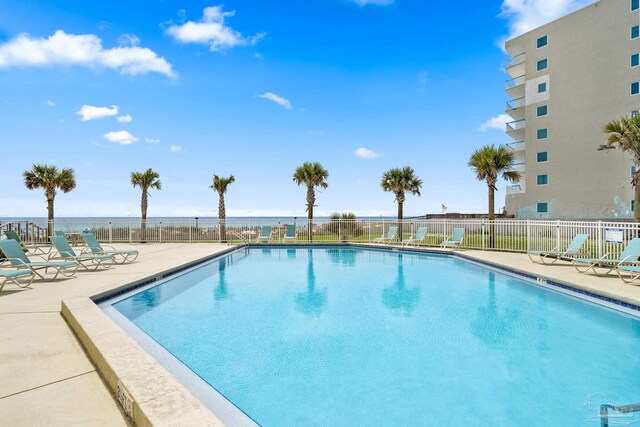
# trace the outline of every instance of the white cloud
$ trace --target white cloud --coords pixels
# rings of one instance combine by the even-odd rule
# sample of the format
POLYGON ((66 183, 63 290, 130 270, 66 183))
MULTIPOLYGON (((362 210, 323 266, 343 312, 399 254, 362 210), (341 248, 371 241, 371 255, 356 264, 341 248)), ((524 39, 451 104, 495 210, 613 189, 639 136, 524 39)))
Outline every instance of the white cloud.
POLYGON ((33 38, 28 34, 24 33, 5 43, 0 45, 0 68, 17 67, 45 67, 59 65, 78 65, 88 67, 104 67, 119 70, 121 74, 139 75, 154 72, 175 77, 171 64, 150 49, 131 45, 104 49, 100 38, 92 34, 73 35, 60 30, 46 38, 33 38))
POLYGON ((145 137, 144 140, 145 143, 154 144, 156 144, 160 142, 160 141, 161 140, 148 137, 145 137))
POLYGON ((265 92, 264 94, 258 95, 257 96, 257 97, 270 100, 280 105, 286 109, 291 109, 292 107, 290 101, 282 97, 270 92, 265 92))
POLYGON ((117 121, 121 123, 128 123, 132 121, 132 116, 127 114, 128 115, 125 115, 117 117, 117 121))
POLYGON ((489 130, 496 130, 505 131, 506 123, 512 121, 512 118, 507 114, 500 114, 499 116, 493 117, 489 119, 478 128, 478 131, 485 132, 489 130))
POLYGON ((48 101, 44 101, 43 104, 44 105, 51 107, 55 107, 56 104, 51 100, 46 100, 48 101))
POLYGON ((245 37, 239 32, 229 27, 225 24, 225 18, 234 16, 235 11, 231 11, 225 12, 222 5, 208 7, 203 10, 203 15, 199 22, 192 21, 188 21, 183 24, 170 26, 165 32, 175 39, 183 43, 195 43, 208 45, 211 51, 219 51, 239 46, 254 45, 264 37, 266 33, 260 33, 250 37, 245 37))
POLYGON ((578 9, 588 5, 594 3, 594 0, 504 0, 502 4, 501 16, 508 20, 509 30, 509 38, 515 37, 570 13, 578 9))
POLYGON ((361 6, 372 5, 383 5, 381 6, 393 4, 396 0, 349 0, 361 6))
POLYGON ((180 146, 175 145, 171 145, 169 148, 171 152, 177 153, 182 152, 183 148, 180 146))
POLYGON ((375 159, 381 156, 381 154, 374 151, 373 150, 362 147, 360 147, 354 151, 354 155, 361 158, 370 159, 375 159))
POLYGON ((130 46, 132 47, 137 46, 140 44, 140 40, 136 35, 132 34, 123 34, 118 38, 118 42, 120 46, 130 46))
POLYGON ((118 115, 118 106, 112 104, 111 108, 107 107, 99 107, 87 105, 85 104, 75 113, 80 116, 80 121, 87 121, 106 117, 118 115))
POLYGON ((104 134, 104 138, 108 141, 114 143, 122 145, 130 145, 139 140, 139 138, 134 137, 132 134, 124 130, 119 131, 114 131, 104 134))

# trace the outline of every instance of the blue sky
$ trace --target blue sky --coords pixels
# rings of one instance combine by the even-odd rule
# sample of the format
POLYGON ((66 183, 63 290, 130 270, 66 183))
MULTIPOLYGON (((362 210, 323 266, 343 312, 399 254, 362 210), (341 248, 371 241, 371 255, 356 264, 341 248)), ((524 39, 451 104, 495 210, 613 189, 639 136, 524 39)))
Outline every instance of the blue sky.
MULTIPOLYGON (((424 182, 421 197, 408 197, 405 215, 439 212, 442 203, 452 212, 486 212, 486 186, 476 181, 466 162, 472 151, 484 144, 511 142, 502 130, 505 95, 501 41, 588 4, 586 0, 519 0, 447 1, 387 0, 227 1, 223 4, 207 1, 91 2, 91 8, 78 1, 4 1, 0 5, 0 115, 2 122, 3 169, 0 173, 0 216, 45 216, 43 192, 26 190, 20 175, 34 163, 48 163, 75 169, 78 186, 72 193, 57 195, 56 209, 59 216, 139 216, 139 190, 131 188, 128 174, 151 167, 160 173, 164 189, 151 195, 149 216, 214 216, 217 212, 217 196, 209 187, 213 174, 236 176, 227 196, 227 215, 305 215, 305 190, 292 182, 293 169, 305 161, 319 161, 329 170, 329 188, 318 194, 316 215, 350 211, 362 215, 394 215, 393 196, 380 190, 381 173, 392 167, 412 166, 424 182)), ((503 207, 504 190, 501 186, 496 208, 503 207)))

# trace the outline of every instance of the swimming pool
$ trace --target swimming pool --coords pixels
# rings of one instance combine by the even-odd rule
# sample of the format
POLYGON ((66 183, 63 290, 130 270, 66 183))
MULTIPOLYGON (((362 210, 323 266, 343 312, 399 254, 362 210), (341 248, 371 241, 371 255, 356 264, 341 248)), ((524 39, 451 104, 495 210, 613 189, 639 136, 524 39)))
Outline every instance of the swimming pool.
POLYGON ((527 281, 452 256, 348 247, 297 248, 265 247, 242 249, 113 303, 115 309, 262 426, 332 425, 598 425, 597 411, 600 403, 611 402, 622 404, 640 402, 640 319, 534 285, 527 281))

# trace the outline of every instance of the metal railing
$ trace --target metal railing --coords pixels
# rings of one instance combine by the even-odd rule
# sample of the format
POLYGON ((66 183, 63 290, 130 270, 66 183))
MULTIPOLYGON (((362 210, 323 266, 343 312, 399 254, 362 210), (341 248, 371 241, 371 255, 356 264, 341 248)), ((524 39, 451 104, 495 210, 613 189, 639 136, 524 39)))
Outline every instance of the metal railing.
POLYGON ((508 90, 524 84, 526 81, 526 75, 522 75, 509 79, 506 80, 505 89, 508 90))
POLYGON ((510 111, 525 106, 525 96, 506 101, 506 111, 510 111))
POLYGON ((524 129, 526 125, 526 123, 525 119, 521 119, 519 120, 511 121, 506 124, 506 130, 507 132, 514 131, 522 129, 524 129))
POLYGON ((505 62, 505 68, 507 69, 514 66, 521 64, 525 62, 526 56, 525 52, 523 52, 519 54, 511 57, 511 56, 507 57, 506 61, 505 62))
MULTIPOLYGON (((609 410, 615 411, 621 414, 630 414, 640 412, 640 403, 635 404, 623 405, 613 406, 615 405, 605 404, 601 405, 600 410, 601 427, 609 427, 609 410)), ((619 420, 619 418, 615 424, 618 425, 625 424, 629 424, 628 420, 619 420)))
MULTIPOLYGON (((401 228, 403 241, 416 234, 419 227, 427 227, 428 233, 420 245, 427 246, 437 246, 452 234, 454 228, 465 228, 465 237, 461 247, 471 249, 525 252, 529 250, 551 250, 557 247, 564 248, 577 233, 589 234, 584 252, 597 257, 610 253, 618 256, 631 238, 640 237, 640 223, 597 221, 563 221, 500 219, 492 222, 485 219, 415 219, 400 221, 389 219, 333 220, 327 218, 314 220, 310 224, 307 219, 279 218, 264 218, 228 219, 223 222, 215 218, 194 219, 176 218, 150 218, 144 223, 139 219, 98 219, 94 218, 76 219, 61 218, 54 221, 52 228, 80 241, 80 233, 87 229, 93 231, 99 240, 110 243, 167 242, 226 242, 230 243, 283 242, 294 244, 307 243, 377 243, 376 239, 386 235, 392 226, 401 228), (259 239, 265 226, 272 227, 269 239, 259 239), (285 239, 288 225, 294 225, 295 235, 285 239), (489 232, 494 229, 494 246, 489 248, 489 232)), ((19 233, 28 242, 47 242, 46 238, 30 230, 46 230, 47 221, 23 221, 19 233)), ((399 244, 399 235, 393 240, 399 244)))

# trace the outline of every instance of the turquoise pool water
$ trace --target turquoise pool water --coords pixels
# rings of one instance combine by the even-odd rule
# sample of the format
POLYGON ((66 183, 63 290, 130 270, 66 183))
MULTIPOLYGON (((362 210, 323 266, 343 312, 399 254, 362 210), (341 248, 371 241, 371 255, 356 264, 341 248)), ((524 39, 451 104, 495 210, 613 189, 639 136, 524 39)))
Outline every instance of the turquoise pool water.
MULTIPOLYGON (((640 402, 640 320, 449 256, 343 248, 271 248, 244 249, 113 304, 115 308, 253 419, 264 426, 339 425, 442 425, 549 426, 600 425, 596 410, 603 401, 623 404, 640 402)), ((617 421, 638 421, 638 416, 617 421)))

